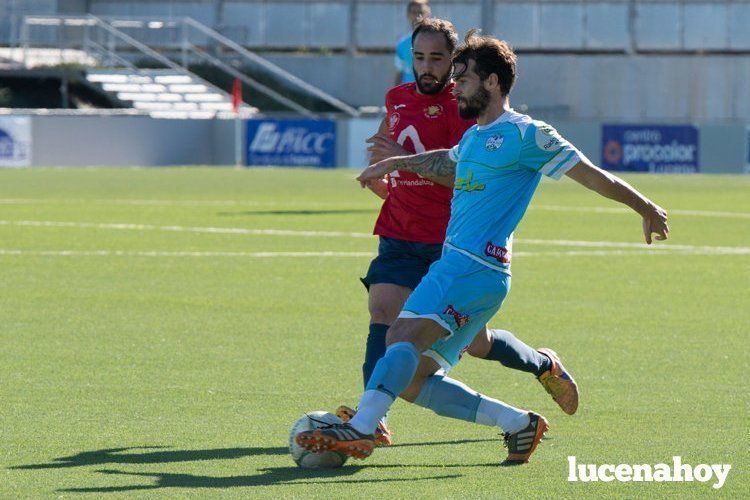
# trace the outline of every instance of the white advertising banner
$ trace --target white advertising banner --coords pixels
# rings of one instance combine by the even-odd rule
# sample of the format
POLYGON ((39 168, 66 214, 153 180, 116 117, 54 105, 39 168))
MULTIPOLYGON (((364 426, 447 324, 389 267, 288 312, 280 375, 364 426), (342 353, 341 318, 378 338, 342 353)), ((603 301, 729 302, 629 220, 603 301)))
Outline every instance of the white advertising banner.
POLYGON ((369 145, 365 141, 377 132, 383 117, 377 117, 371 118, 367 118, 357 118, 348 120, 348 127, 345 166, 352 168, 362 169, 367 166, 369 157, 367 149, 369 145))
POLYGON ((31 118, 27 116, 22 117, 8 116, 0 116, 0 167, 23 167, 31 165, 31 118))

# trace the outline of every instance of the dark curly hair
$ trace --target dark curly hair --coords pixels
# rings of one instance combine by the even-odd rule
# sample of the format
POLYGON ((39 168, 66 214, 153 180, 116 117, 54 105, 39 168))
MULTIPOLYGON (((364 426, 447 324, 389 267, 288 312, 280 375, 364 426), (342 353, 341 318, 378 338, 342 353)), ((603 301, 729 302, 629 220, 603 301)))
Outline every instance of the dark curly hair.
MULTIPOLYGON (((516 79, 516 64, 517 58, 511 47, 506 42, 493 37, 480 35, 480 31, 475 29, 468 32, 463 42, 456 50, 453 56, 453 64, 468 67, 469 60, 475 60, 475 71, 481 80, 485 80, 493 73, 497 75, 502 94, 508 96, 516 79)), ((453 76, 460 77, 460 73, 453 76)))

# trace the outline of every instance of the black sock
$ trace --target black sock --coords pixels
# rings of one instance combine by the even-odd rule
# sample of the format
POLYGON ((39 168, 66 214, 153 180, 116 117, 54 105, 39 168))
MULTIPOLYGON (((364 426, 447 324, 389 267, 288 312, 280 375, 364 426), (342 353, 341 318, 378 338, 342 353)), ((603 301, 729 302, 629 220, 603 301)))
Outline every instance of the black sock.
POLYGON ((367 338, 365 356, 365 360, 362 367, 364 386, 366 387, 368 382, 377 363, 384 355, 386 350, 386 334, 390 325, 374 323, 369 326, 369 334, 367 338))
POLYGON ((490 330, 492 341, 491 347, 484 359, 494 360, 498 361, 505 366, 514 369, 526 372, 531 373, 538 377, 551 368, 551 362, 549 358, 524 343, 515 337, 511 332, 504 330, 490 330))

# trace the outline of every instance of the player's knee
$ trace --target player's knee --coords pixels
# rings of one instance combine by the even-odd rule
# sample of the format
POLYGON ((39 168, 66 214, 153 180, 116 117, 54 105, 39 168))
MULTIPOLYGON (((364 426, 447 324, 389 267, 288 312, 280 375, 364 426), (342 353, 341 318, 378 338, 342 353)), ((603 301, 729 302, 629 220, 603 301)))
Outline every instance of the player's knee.
POLYGON ((401 342, 408 342, 412 344, 421 352, 427 348, 431 342, 427 342, 424 337, 423 333, 420 329, 418 324, 416 324, 412 321, 405 321, 397 319, 391 326, 388 331, 386 338, 386 344, 389 345, 401 342))
POLYGON ((398 315, 399 309, 392 307, 387 306, 389 305, 373 304, 369 308, 371 323, 390 324, 394 322, 398 315))
POLYGON ((407 402, 414 403, 417 399, 426 381, 426 377, 421 376, 416 373, 410 384, 400 395, 399 397, 407 402))
POLYGON ((472 342, 468 347, 466 352, 470 355, 474 357, 481 358, 485 358, 489 352, 491 345, 491 340, 490 335, 485 329, 475 336, 472 342))
POLYGON ((397 320, 392 324, 387 333, 386 340, 386 344, 389 345, 401 342, 409 342, 414 343, 414 333, 407 323, 397 320))
POLYGON ((487 353, 487 348, 479 343, 478 344, 476 340, 468 347, 466 352, 471 356, 479 358, 484 358, 487 353))

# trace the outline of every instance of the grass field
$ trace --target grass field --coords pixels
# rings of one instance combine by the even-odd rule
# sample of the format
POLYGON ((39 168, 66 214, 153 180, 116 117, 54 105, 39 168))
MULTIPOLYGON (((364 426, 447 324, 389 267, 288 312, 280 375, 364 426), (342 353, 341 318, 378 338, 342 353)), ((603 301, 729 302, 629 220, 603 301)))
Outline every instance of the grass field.
POLYGON ((389 497, 740 497, 750 492, 750 396, 748 338, 750 323, 750 176, 634 176, 626 178, 670 211, 671 240, 652 249, 641 247, 640 218, 568 181, 543 183, 516 235, 513 290, 493 326, 508 328, 531 345, 556 348, 578 381, 583 395, 578 415, 565 416, 532 377, 486 361, 466 358, 452 374, 482 392, 545 414, 553 427, 527 467, 497 468, 504 454, 496 430, 440 417, 399 401, 390 415, 397 445, 335 471, 315 472, 298 469, 287 454, 288 428, 303 412, 356 403, 361 387, 362 352, 367 329, 366 295, 357 278, 364 274, 377 243, 370 233, 379 201, 354 183, 352 171, 192 169, 60 169, 0 170, 0 497, 96 496, 389 497), (567 456, 576 456, 579 463, 669 464, 677 454, 690 464, 732 463, 726 486, 717 491, 708 483, 568 483, 567 456))

